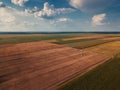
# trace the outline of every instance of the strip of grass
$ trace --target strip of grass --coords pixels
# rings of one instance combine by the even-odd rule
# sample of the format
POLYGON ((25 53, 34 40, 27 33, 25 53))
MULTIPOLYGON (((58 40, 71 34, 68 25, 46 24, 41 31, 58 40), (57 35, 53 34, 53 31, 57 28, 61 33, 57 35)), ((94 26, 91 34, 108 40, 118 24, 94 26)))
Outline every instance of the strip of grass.
POLYGON ((95 46, 106 43, 115 41, 119 41, 120 39, 109 40, 105 39, 107 40, 97 39, 80 39, 78 40, 70 40, 66 41, 62 42, 64 41, 58 42, 54 42, 57 44, 61 44, 75 48, 80 49, 82 49, 95 46))
MULTIPOLYGON (((89 38, 89 39, 77 39, 77 40, 67 40, 67 41, 58 40, 58 41, 52 43, 55 43, 55 44, 62 44, 67 46, 69 46, 74 48, 77 48, 77 49, 84 49, 84 48, 89 48, 90 47, 96 46, 101 44, 108 43, 108 42, 112 42, 112 41, 119 41, 120 39, 119 38, 113 39, 113 40, 109 40, 109 38, 112 38, 106 35, 107 36, 99 37, 99 38, 89 38), (106 40, 104 40, 104 37, 106 40)), ((114 37, 118 37, 118 36, 114 36, 114 37)), ((112 36, 113 37, 113 36, 112 36)))
POLYGON ((71 46, 78 49, 82 49, 95 46, 106 43, 111 42, 113 41, 111 40, 112 41, 108 40, 110 41, 106 40, 102 40, 98 39, 97 40, 93 40, 85 41, 75 45, 76 46, 71 46))
MULTIPOLYGON (((80 36, 80 34, 76 34, 78 35, 74 34, 73 35, 71 34, 57 34, 49 35, 51 34, 47 35, 47 34, 42 36, 40 35, 41 36, 37 35, 39 36, 30 35, 32 36, 28 35, 30 36, 25 35, 27 36, 20 35, 22 36, 18 35, 20 36, 14 36, 14 35, 7 37, 9 38, 4 38, 0 37, 3 39, 0 39, 0 44, 14 44, 18 43, 31 42, 37 41, 48 40, 54 40, 52 39, 57 40, 61 40, 65 38, 68 38, 80 36)), ((2 34, 2 36, 3 36, 3 35, 2 34)))
MULTIPOLYGON (((71 47, 70 47, 77 48, 77 49, 84 49, 84 48, 92 47, 97 45, 103 44, 108 42, 111 42, 107 40, 94 39, 94 40, 86 40, 87 41, 75 42, 76 43, 64 44, 71 47)), ((112 40, 111 41, 112 41, 112 40)))
POLYGON ((103 64, 99 66, 95 69, 91 71, 90 71, 81 77, 78 78, 59 88, 56 90, 120 90, 120 54, 118 55, 117 55, 111 60, 110 60, 103 64))
POLYGON ((60 44, 65 44, 74 43, 86 41, 92 40, 96 40, 92 38, 90 39, 81 39, 73 40, 61 41, 63 40, 55 42, 53 43, 60 44))

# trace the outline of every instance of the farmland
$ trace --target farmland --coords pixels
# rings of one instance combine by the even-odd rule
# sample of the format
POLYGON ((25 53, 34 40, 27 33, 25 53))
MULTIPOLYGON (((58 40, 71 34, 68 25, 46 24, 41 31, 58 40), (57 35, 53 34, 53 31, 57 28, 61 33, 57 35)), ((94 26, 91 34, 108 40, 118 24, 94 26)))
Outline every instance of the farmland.
POLYGON ((0 58, 1 56, 0 65, 0 72, 1 77, 0 81, 1 83, 0 88, 5 90, 9 90, 9 88, 17 90, 18 88, 22 88, 25 90, 30 89, 28 90, 32 90, 36 88, 41 90, 52 89, 58 87, 56 86, 78 75, 80 75, 95 67, 97 65, 104 62, 109 59, 109 57, 95 53, 87 52, 89 51, 83 51, 67 47, 46 43, 40 42, 37 43, 17 44, 11 47, 12 46, 8 46, 5 48, 1 48, 0 51, 0 58), (30 87, 29 85, 31 84, 35 86, 35 87, 30 87), (92 58, 92 57, 96 57, 97 58, 92 58), (70 53, 73 52, 73 54, 70 53), (23 83, 27 82, 26 83, 26 84, 23 83), (37 46, 40 45, 42 46, 37 46), (21 78, 20 76, 21 74, 21 78), (44 79, 44 83, 43 81, 44 79))
POLYGON ((111 34, 105 35, 107 34, 81 34, 77 33, 79 34, 6 34, 4 35, 0 34, 0 45, 5 44, 12 44, 23 43, 30 42, 43 41, 47 41, 59 44, 65 44, 66 42, 66 45, 75 47, 74 44, 77 43, 79 43, 79 41, 84 41, 84 42, 88 41, 92 41, 95 42, 93 41, 100 38, 103 39, 102 41, 104 42, 108 40, 108 38, 112 38, 112 40, 117 40, 115 39, 119 40, 120 39, 120 35, 119 34, 117 35, 111 34), (104 40, 105 39, 107 38, 107 40, 104 40), (71 45, 72 43, 73 45, 71 45))
POLYGON ((0 90, 57 90, 55 89, 62 90, 107 90, 106 87, 109 90, 120 89, 118 83, 120 83, 119 76, 120 75, 119 70, 119 66, 120 60, 119 56, 120 50, 120 34, 81 34, 77 33, 79 34, 26 34, 28 35, 12 34, 0 35, 0 90), (114 82, 109 82, 112 80, 114 82), (115 79, 113 78, 116 77, 115 79))
POLYGON ((119 41, 115 41, 107 43, 101 45, 93 46, 95 47, 86 48, 86 50, 88 50, 99 53, 105 54, 110 56, 114 55, 113 56, 119 53, 120 51, 120 39, 119 41))
MULTIPOLYGON (((120 64, 120 42, 119 37, 117 37, 112 38, 104 38, 100 40, 106 40, 106 42, 97 44, 96 46, 93 41, 92 45, 89 47, 83 48, 83 49, 94 52, 103 54, 109 56, 113 56, 113 58, 101 65, 95 69, 92 70, 85 74, 81 77, 79 77, 62 86, 57 90, 119 90, 120 88, 119 84, 120 82, 120 77, 119 79, 120 74, 119 70, 120 70, 119 66, 120 64)), ((75 48, 79 48, 75 46, 77 45, 72 44, 75 48)), ((80 42, 78 46, 81 47, 80 42)), ((99 42, 94 42, 97 43, 99 42)), ((85 42, 84 40, 83 42, 85 42)), ((88 44, 87 42, 86 44, 88 44)))
POLYGON ((12 44, 23 43, 30 42, 43 41, 44 40, 45 41, 49 41, 47 40, 52 41, 50 40, 54 41, 52 40, 58 40, 58 41, 63 39, 68 38, 80 36, 83 36, 80 34, 59 34, 61 35, 53 34, 48 35, 50 34, 26 34, 28 35, 24 34, 14 34, 16 35, 12 34, 6 34, 4 35, 0 35, 0 42, 1 46, 3 44, 12 44))
POLYGON ((120 54, 117 54, 114 58, 107 62, 101 65, 95 69, 87 73, 81 77, 77 78, 70 82, 65 85, 64 85, 57 90, 119 90, 120 88, 119 84, 120 82, 120 77, 119 79, 120 73, 120 54))
POLYGON ((84 38, 80 39, 75 40, 77 39, 72 40, 60 41, 55 42, 56 44, 60 44, 68 46, 79 49, 82 49, 90 47, 95 46, 109 42, 118 41, 120 40, 120 37, 117 36, 112 38, 108 36, 104 37, 104 36, 101 37, 97 36, 99 37, 96 37, 92 38, 94 37, 88 38, 87 39, 83 37, 84 38))

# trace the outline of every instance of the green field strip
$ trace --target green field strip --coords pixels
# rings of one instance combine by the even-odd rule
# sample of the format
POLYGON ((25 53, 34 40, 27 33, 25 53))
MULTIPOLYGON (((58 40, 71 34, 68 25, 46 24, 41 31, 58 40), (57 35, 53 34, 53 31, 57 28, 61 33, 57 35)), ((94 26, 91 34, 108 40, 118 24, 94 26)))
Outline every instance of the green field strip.
POLYGON ((64 41, 60 40, 62 41, 53 42, 53 43, 60 44, 68 44, 73 43, 86 41, 93 40, 95 39, 91 38, 89 39, 83 39, 71 40, 64 41))
POLYGON ((0 44, 14 44, 18 43, 31 42, 39 41, 48 40, 61 40, 65 38, 68 38, 80 36, 79 34, 77 35, 68 35, 70 34, 66 35, 67 34, 63 35, 51 35, 37 36, 26 36, 28 35, 24 36, 14 36, 13 34, 13 37, 4 38, 0 39, 0 44))
MULTIPOLYGON (((95 46, 106 43, 115 41, 119 41, 120 39, 108 40, 101 40, 104 38, 98 38, 92 39, 93 38, 89 39, 84 39, 72 40, 57 42, 53 42, 57 44, 62 44, 68 46, 79 49, 82 49, 91 47, 95 46)), ((107 39, 107 38, 106 37, 106 39, 107 39)))

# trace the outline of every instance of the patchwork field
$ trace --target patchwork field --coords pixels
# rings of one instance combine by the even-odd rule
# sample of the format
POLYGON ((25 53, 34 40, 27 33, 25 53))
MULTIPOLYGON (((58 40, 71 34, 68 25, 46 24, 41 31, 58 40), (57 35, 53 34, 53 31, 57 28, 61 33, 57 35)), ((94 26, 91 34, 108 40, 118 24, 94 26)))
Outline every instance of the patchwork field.
POLYGON ((59 44, 66 45, 64 46, 69 46, 74 48, 81 49, 87 48, 95 46, 106 43, 116 41, 120 41, 120 37, 118 36, 107 36, 109 35, 103 36, 105 35, 101 36, 102 35, 98 36, 100 35, 93 37, 93 36, 86 38, 87 37, 83 37, 80 39, 75 39, 71 40, 59 41, 54 42, 54 43, 59 44))
POLYGON ((0 45, 7 44, 11 44, 24 43, 29 42, 44 41, 50 41, 48 42, 52 41, 51 42, 55 40, 59 40, 58 41, 66 38, 81 37, 82 37, 82 34, 8 34, 2 35, 1 33, 0 38, 0 45))
MULTIPOLYGON (((70 46, 77 47, 73 45, 76 45, 78 42, 78 44, 82 41, 84 41, 86 43, 92 42, 92 43, 98 40, 98 42, 102 43, 106 41, 111 41, 118 39, 116 40, 120 40, 120 34, 82 34, 80 33, 76 34, 72 33, 74 34, 3 34, 5 35, 1 34, 0 35, 0 45, 9 44, 11 44, 23 43, 30 42, 43 41, 50 42, 60 44, 67 44, 65 45, 70 46), (111 39, 112 37, 112 40, 111 39), (111 40, 108 40, 109 39, 111 40), (90 42, 87 42, 88 41, 90 42)), ((83 45, 81 45, 84 47, 87 47, 83 45)))
POLYGON ((77 76, 81 75, 91 69, 104 62, 110 58, 104 55, 86 51, 82 50, 72 49, 74 48, 66 47, 62 46, 48 43, 38 42, 34 42, 36 43, 28 43, 12 45, 5 47, 0 48, 0 73, 0 90, 25 90, 49 90, 47 89, 51 90, 55 89, 58 85, 63 83, 77 76), (92 58, 95 57, 97 58, 92 58))
POLYGON ((55 89, 64 90, 106 90, 105 85, 107 86, 111 85, 108 90, 113 90, 119 88, 119 85, 114 88, 119 82, 119 66, 120 60, 119 56, 120 50, 120 34, 49 34, 30 34, 26 35, 22 34, 23 35, 0 35, 0 90, 57 90, 55 89), (107 83, 111 81, 115 81, 112 83, 107 83), (114 77, 115 77, 116 80, 112 80, 115 78, 114 77))
POLYGON ((118 54, 112 59, 108 61, 96 68, 91 71, 90 71, 82 76, 77 78, 70 82, 64 85, 57 89, 58 90, 120 90, 120 84, 119 86, 120 80, 120 53, 118 54))

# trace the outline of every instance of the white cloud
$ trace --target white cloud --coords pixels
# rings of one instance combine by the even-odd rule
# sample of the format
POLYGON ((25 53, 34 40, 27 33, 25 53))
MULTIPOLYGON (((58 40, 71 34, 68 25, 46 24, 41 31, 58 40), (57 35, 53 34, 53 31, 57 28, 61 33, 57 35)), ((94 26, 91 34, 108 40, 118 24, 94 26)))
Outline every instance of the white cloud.
MULTIPOLYGON (((3 7, 0 7, 0 31, 4 31, 2 32, 7 31, 35 31, 33 30, 37 31, 41 31, 44 30, 48 31, 49 29, 49 31, 54 29, 48 21, 49 20, 39 20, 39 18, 34 18, 34 16, 32 15, 26 15, 24 11, 20 11, 14 8, 7 6, 3 7)), ((33 11, 36 12, 37 12, 37 8, 35 7, 33 11)))
POLYGON ((23 21, 23 23, 21 23, 21 26, 28 27, 33 27, 39 25, 38 23, 34 22, 23 21))
POLYGON ((36 6, 32 9, 25 9, 25 13, 28 14, 32 14, 39 11, 39 7, 38 9, 36 6))
POLYGON ((55 8, 54 5, 50 5, 48 4, 50 3, 46 2, 45 1, 44 6, 42 10, 39 10, 36 6, 35 8, 31 10, 32 9, 26 9, 25 12, 32 14, 36 17, 45 18, 51 18, 58 15, 68 13, 74 12, 76 10, 69 8, 55 8))
POLYGON ((8 23, 13 22, 15 21, 15 17, 12 13, 11 14, 7 8, 0 8, 0 22, 4 23, 8 23))
POLYGON ((67 18, 60 18, 55 21, 57 22, 68 22, 73 21, 71 19, 67 18))
POLYGON ((67 25, 67 24, 72 22, 73 21, 69 18, 60 18, 56 19, 50 20, 50 24, 54 25, 54 26, 58 25, 56 26, 61 26, 62 24, 62 27, 67 25))
POLYGON ((16 5, 22 6, 27 2, 30 0, 11 0, 12 3, 16 5))
POLYGON ((106 23, 103 23, 104 19, 106 18, 106 14, 104 13, 102 14, 94 15, 92 18, 92 24, 93 26, 104 25, 106 23))
MULTIPOLYGON (((7 6, 3 7, 0 7, 0 31, 10 31, 8 30, 12 31, 16 30, 15 31, 22 28, 33 26, 35 25, 34 22, 31 22, 27 21, 29 22, 24 22, 24 21, 27 16, 25 16, 25 12, 21 11, 18 11, 17 9, 7 6)), ((2 5, 4 5, 3 2, 2 5)))
POLYGON ((84 12, 91 12, 100 11, 104 9, 112 4, 113 0, 112 1, 106 0, 70 0, 70 2, 69 2, 71 6, 73 6, 75 8, 79 9, 84 12))
POLYGON ((78 9, 80 9, 83 5, 84 0, 70 0, 70 5, 78 9))

